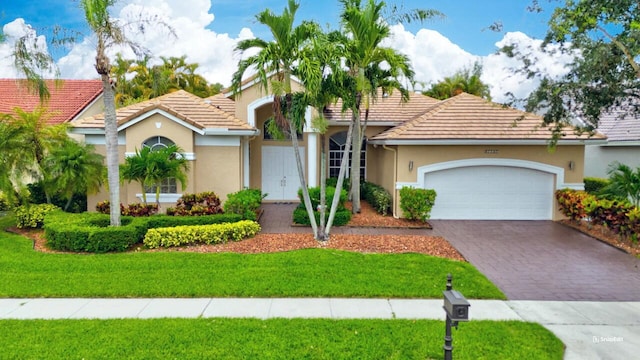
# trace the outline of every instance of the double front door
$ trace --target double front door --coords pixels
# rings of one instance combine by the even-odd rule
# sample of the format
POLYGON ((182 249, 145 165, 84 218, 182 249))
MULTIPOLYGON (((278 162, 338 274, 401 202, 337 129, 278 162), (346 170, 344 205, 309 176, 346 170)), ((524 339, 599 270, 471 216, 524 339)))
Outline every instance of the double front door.
MULTIPOLYGON (((298 200, 297 192, 300 187, 300 183, 296 164, 295 155, 292 147, 284 146, 262 146, 262 192, 267 194, 265 200, 278 201, 294 201, 298 200)), ((305 168, 305 156, 304 147, 299 148, 303 168, 305 168)))

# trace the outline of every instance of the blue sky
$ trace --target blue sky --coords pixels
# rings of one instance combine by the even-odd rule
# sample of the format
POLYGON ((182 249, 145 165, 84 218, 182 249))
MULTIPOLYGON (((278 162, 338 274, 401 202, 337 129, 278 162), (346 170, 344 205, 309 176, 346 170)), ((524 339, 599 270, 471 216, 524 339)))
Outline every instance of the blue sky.
MULTIPOLYGON (((417 23, 404 26, 409 30, 415 31, 423 27, 436 30, 467 51, 476 55, 486 55, 496 50, 494 44, 502 38, 502 34, 487 30, 488 26, 497 21, 503 22, 504 31, 520 31, 532 37, 540 38, 544 36, 549 13, 534 14, 525 10, 532 0, 459 0, 455 1, 447 0, 424 1, 408 0, 404 1, 387 0, 389 4, 404 4, 405 9, 422 8, 431 8, 443 12, 446 17, 421 24, 417 23)), ((84 29, 84 24, 77 0, 19 1, 9 0, 0 5, 0 23, 6 23, 20 17, 43 33, 54 24, 73 29, 84 29)), ((228 33, 235 37, 243 27, 252 29, 255 35, 260 37, 269 36, 254 22, 254 15, 268 7, 278 14, 286 4, 286 0, 253 1, 249 0, 212 0, 210 11, 216 18, 207 28, 218 33, 228 33)), ((323 25, 336 26, 340 12, 340 5, 337 0, 325 1, 301 0, 298 18, 314 20, 323 25)))
MULTIPOLYGON (((552 7, 561 3, 556 0, 540 0, 546 11, 542 13, 531 13, 526 10, 533 0, 386 0, 388 4, 404 5, 404 9, 427 8, 439 10, 445 14, 445 18, 401 26, 392 26, 392 36, 386 44, 409 57, 416 74, 416 80, 425 87, 478 62, 484 66, 483 80, 490 85, 494 100, 500 101, 506 92, 525 95, 537 86, 534 80, 513 76, 514 61, 496 53, 498 46, 511 45, 536 48, 544 36, 552 7), (501 22, 504 27, 500 33, 486 29, 495 22, 501 22)), ((266 28, 255 22, 255 15, 266 8, 280 14, 288 0, 251 1, 247 0, 119 0, 112 12, 112 17, 125 17, 129 14, 138 14, 142 11, 160 15, 176 32, 176 38, 171 39, 159 32, 149 32, 144 36, 137 34, 133 40, 148 48, 154 56, 187 56, 187 61, 199 64, 199 73, 211 82, 218 82, 227 86, 241 56, 233 50, 239 40, 253 37, 270 38, 266 28)), ((0 0, 0 23, 9 40, 0 46, 0 77, 13 77, 20 76, 11 65, 11 34, 15 38, 26 32, 34 32, 50 42, 50 31, 54 24, 89 35, 77 0, 57 0, 37 1, 0 0)), ((63 78, 95 78, 94 60, 95 46, 92 38, 81 38, 71 48, 50 48, 63 78)), ((298 21, 313 20, 326 27, 337 29, 341 5, 338 0, 322 1, 300 0, 300 7, 297 17, 298 21)), ((562 74, 567 59, 543 58, 539 59, 541 69, 556 74, 562 74)), ((133 58, 133 54, 116 48, 111 55, 122 51, 126 58, 133 58)))

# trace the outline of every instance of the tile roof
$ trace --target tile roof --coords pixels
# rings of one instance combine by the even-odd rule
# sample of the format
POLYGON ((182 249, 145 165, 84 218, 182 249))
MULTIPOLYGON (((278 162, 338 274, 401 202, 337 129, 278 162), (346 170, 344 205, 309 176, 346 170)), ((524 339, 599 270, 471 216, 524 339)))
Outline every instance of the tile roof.
POLYGON ((230 114, 235 116, 236 107, 235 101, 226 97, 224 94, 220 93, 207 98, 206 97, 204 101, 209 103, 214 106, 230 114))
MULTIPOLYGON (((552 133, 548 127, 542 125, 542 118, 536 115, 493 103, 473 95, 464 93, 440 102, 424 110, 422 114, 400 125, 383 132, 369 140, 409 140, 418 141, 431 140, 435 141, 440 140, 550 140, 552 133)), ((588 139, 588 134, 576 135, 572 128, 568 128, 561 140, 569 140, 588 139)), ((603 135, 597 134, 594 139, 603 139, 603 135)))
MULTIPOLYGON (((48 119, 47 123, 52 124, 58 124, 71 121, 77 116, 101 94, 103 89, 101 80, 46 80, 50 95, 49 99, 45 102, 44 106, 48 108, 52 116, 48 119)), ((30 92, 26 85, 25 80, 19 79, 0 79, 0 113, 12 114, 15 107, 19 107, 24 110, 31 111, 40 105, 40 100, 38 95, 30 92)))
MULTIPOLYGON (((170 114, 192 126, 202 130, 209 129, 248 130, 254 130, 254 128, 246 123, 238 119, 232 114, 227 112, 211 103, 207 103, 204 99, 183 90, 179 90, 153 99, 142 102, 118 109, 116 114, 118 126, 122 126, 128 122, 153 110, 162 110, 170 114)), ((73 125, 77 128, 104 128, 104 113, 94 116, 82 119, 73 125)))
POLYGON ((640 141, 640 117, 636 116, 634 111, 629 111, 629 109, 621 109, 615 109, 603 114, 602 115, 599 120, 598 131, 606 135, 609 142, 616 141, 640 141))
MULTIPOLYGON (((370 125, 375 125, 375 123, 396 124, 400 124, 421 114, 424 113, 425 109, 438 103, 439 101, 433 98, 417 93, 411 92, 408 102, 402 102, 400 92, 396 90, 387 96, 382 96, 380 91, 378 96, 370 107, 368 120, 370 125)), ((351 110, 342 113, 342 101, 340 100, 335 104, 330 105, 324 112, 325 117, 330 121, 341 122, 346 122, 351 121, 351 110)), ((360 118, 364 119, 364 113, 362 110, 360 118)))

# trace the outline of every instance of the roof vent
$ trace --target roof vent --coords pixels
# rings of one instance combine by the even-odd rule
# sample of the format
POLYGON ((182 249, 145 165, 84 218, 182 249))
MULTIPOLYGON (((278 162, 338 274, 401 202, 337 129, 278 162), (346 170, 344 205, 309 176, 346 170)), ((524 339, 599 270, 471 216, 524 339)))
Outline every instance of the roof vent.
POLYGON ((211 104, 212 103, 210 99, 204 99, 204 102, 207 104, 211 104))

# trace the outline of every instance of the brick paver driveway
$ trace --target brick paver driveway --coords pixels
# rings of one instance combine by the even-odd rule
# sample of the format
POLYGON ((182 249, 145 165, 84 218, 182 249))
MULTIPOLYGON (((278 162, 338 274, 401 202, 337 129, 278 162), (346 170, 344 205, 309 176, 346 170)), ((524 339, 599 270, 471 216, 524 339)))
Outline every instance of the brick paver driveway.
POLYGON ((466 259, 480 270, 512 300, 572 300, 595 301, 640 301, 640 260, 621 251, 565 226, 549 221, 474 221, 430 220, 433 227, 432 234, 443 236, 464 255, 466 259))

